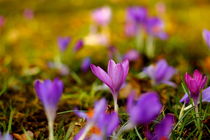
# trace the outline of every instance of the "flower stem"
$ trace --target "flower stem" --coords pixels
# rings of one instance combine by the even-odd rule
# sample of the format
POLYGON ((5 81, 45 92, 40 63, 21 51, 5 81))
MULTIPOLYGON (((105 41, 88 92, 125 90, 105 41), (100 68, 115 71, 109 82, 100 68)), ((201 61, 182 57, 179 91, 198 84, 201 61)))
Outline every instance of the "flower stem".
POLYGON ((54 135, 53 126, 54 122, 52 121, 48 121, 48 125, 49 133, 49 140, 54 140, 54 135))
POLYGON ((119 138, 122 133, 129 130, 134 128, 135 126, 130 122, 128 122, 128 123, 121 127, 115 136, 114 135, 114 140, 116 140, 121 139, 119 138))
POLYGON ((155 54, 155 51, 154 40, 153 36, 148 36, 147 43, 146 54, 149 58, 153 58, 155 54))
POLYGON ((118 97, 116 93, 114 96, 113 94, 114 104, 114 110, 117 114, 118 113, 118 109, 119 107, 118 108, 117 97, 118 97))
POLYGON ((84 129, 84 130, 82 134, 79 138, 78 140, 84 140, 87 134, 91 128, 92 128, 93 124, 91 121, 90 123, 88 123, 84 129))

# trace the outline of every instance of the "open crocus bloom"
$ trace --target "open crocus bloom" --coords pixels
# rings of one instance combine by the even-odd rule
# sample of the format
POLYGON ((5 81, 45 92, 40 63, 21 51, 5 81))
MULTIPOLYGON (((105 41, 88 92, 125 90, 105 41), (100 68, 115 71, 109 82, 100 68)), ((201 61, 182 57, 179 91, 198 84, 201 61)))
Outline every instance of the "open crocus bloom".
POLYGON ((109 23, 111 18, 112 14, 110 7, 106 7, 108 6, 100 8, 99 8, 93 11, 92 14, 92 18, 97 24, 105 26, 106 25, 109 23))
POLYGON ((63 91, 63 82, 58 79, 53 80, 55 81, 47 80, 42 81, 44 82, 37 80, 35 82, 35 89, 38 97, 42 103, 44 107, 48 121, 54 121, 56 115, 57 105, 59 101, 63 91))
POLYGON ((169 80, 173 77, 172 76, 176 73, 176 71, 173 67, 169 66, 165 60, 163 59, 161 60, 159 60, 156 65, 151 65, 147 67, 142 71, 151 78, 154 85, 162 84, 166 84, 174 87, 177 85, 169 80))
POLYGON ((169 136, 173 127, 173 126, 175 122, 175 120, 174 115, 170 114, 167 114, 164 118, 160 123, 156 125, 153 133, 147 132, 147 139, 152 140, 169 140, 169 136))
POLYGON ((141 7, 130 7, 129 9, 128 7, 127 14, 127 20, 133 22, 137 24, 144 24, 146 22, 147 16, 147 10, 145 8, 141 7))
POLYGON ((208 46, 209 48, 210 46, 210 31, 209 31, 205 29, 204 29, 202 34, 204 39, 204 40, 208 46))
MULTIPOLYGON (((193 99, 195 104, 197 104, 197 103, 199 99, 201 90, 203 89, 207 81, 207 77, 203 75, 197 70, 195 70, 192 77, 187 73, 186 73, 184 78, 188 89, 189 89, 190 95, 193 99)), ((207 94, 205 94, 209 91, 207 87, 207 90, 202 93, 206 93, 202 95, 204 96, 205 99, 207 97, 205 96, 209 94, 207 94)), ((185 101, 190 99, 186 99, 188 98, 186 94, 181 101, 185 101)))
POLYGON ((12 136, 8 133, 6 133, 3 135, 2 136, 0 132, 0 140, 13 140, 12 136))
POLYGON ((108 67, 108 73, 107 73, 102 69, 98 66, 96 66, 92 64, 90 66, 93 73, 95 75, 109 87, 113 95, 118 94, 119 91, 126 79, 129 69, 129 62, 128 60, 124 60, 122 63, 118 63, 116 64, 113 60, 109 60, 108 67))
POLYGON ((150 123, 152 121, 156 119, 156 118, 159 114, 162 108, 162 106, 159 99, 158 95, 154 92, 149 92, 140 96, 140 98, 136 101, 134 101, 134 94, 130 94, 128 98, 127 107, 127 111, 129 114, 131 123, 135 126, 135 125, 142 124, 146 125, 150 123))
POLYGON ((76 114, 81 117, 85 118, 87 121, 87 123, 85 127, 76 135, 74 139, 77 140, 84 139, 87 137, 89 138, 87 139, 93 140, 97 138, 97 140, 101 140, 105 139, 111 135, 118 126, 119 122, 119 120, 118 116, 116 112, 108 113, 106 112, 107 104, 106 100, 104 99, 99 100, 101 101, 96 102, 95 106, 93 111, 86 113, 79 111, 75 111, 76 114), (89 132, 91 133, 91 136, 87 136, 88 131, 89 132))
POLYGON ((146 23, 147 29, 147 31, 149 35, 157 37, 164 40, 165 39, 167 38, 167 35, 164 31, 164 24, 162 20, 160 18, 156 17, 151 17, 153 18, 148 18, 147 21, 147 25, 146 23))

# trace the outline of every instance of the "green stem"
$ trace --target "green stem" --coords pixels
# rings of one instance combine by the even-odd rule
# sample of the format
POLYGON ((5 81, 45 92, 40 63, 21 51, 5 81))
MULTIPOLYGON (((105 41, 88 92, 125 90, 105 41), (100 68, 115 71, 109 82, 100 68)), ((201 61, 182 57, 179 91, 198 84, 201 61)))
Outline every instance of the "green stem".
POLYGON ((49 121, 48 123, 49 135, 49 140, 54 140, 54 135, 53 126, 54 122, 53 121, 49 121))
POLYGON ((113 94, 114 104, 114 109, 117 114, 118 112, 118 107, 119 109, 118 105, 117 100, 118 97, 116 93, 113 94))

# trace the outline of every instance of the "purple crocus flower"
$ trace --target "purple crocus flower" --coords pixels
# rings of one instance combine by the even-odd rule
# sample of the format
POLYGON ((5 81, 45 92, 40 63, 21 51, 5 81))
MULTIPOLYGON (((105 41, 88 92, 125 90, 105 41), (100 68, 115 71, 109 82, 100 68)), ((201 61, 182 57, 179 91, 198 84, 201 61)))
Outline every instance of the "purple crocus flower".
POLYGON ((96 24, 97 23, 98 25, 107 26, 105 25, 109 24, 112 14, 110 7, 109 7, 105 6, 107 7, 102 7, 97 9, 92 12, 92 18, 96 24))
MULTIPOLYGON (((198 70, 195 70, 192 77, 187 73, 186 72, 184 79, 185 77, 185 82, 190 92, 190 95, 193 99, 195 104, 197 104, 199 99, 201 90, 203 89, 207 81, 207 77, 206 76, 201 74, 198 70)), ((209 88, 208 88, 201 93, 203 96, 203 101, 207 101, 208 103, 209 99, 209 93, 208 95, 209 88)), ((185 95, 181 100, 181 102, 189 102, 189 99, 187 94, 185 94, 185 95)))
POLYGON ((210 31, 209 31, 205 29, 204 29, 202 34, 205 41, 208 46, 209 48, 210 46, 210 31))
POLYGON ((146 8, 138 7, 130 7, 129 9, 128 7, 127 14, 127 20, 133 22, 137 24, 144 24, 146 22, 147 16, 147 12, 146 8))
POLYGON ((164 40, 165 39, 167 38, 167 35, 164 31, 164 23, 160 18, 156 17, 150 17, 152 18, 148 18, 147 21, 146 25, 147 33, 152 36, 157 37, 164 40))
POLYGON ((116 113, 118 109, 117 102, 117 98, 119 91, 124 83, 126 79, 129 69, 129 62, 128 60, 124 60, 122 63, 118 63, 116 64, 113 60, 109 60, 108 67, 108 73, 107 73, 102 69, 98 66, 91 64, 91 69, 94 75, 96 76, 107 85, 110 89, 112 93, 114 99, 115 107, 115 108, 116 113))
POLYGON ((2 27, 5 23, 5 18, 2 16, 0 16, 0 27, 2 27))
POLYGON ((0 140, 13 140, 12 136, 8 133, 7 133, 3 135, 2 136, 0 132, 0 140))
POLYGON ((46 80, 42 81, 36 80, 35 83, 35 89, 38 97, 42 103, 44 107, 48 121, 54 121, 56 115, 57 105, 59 101, 63 91, 63 85, 62 81, 56 78, 56 79, 52 81, 50 80, 46 80))
POLYGON ((155 120, 158 115, 159 115, 162 108, 162 106, 159 99, 158 95, 154 92, 148 92, 140 96, 140 98, 136 101, 134 101, 134 94, 130 94, 128 98, 127 107, 127 111, 129 114, 131 123, 135 126, 135 125, 142 124, 146 125, 150 123, 151 121, 155 120))
POLYGON ((173 128, 173 126, 175 122, 175 120, 174 115, 170 114, 167 114, 164 118, 160 123, 156 125, 153 133, 148 132, 147 135, 147 139, 150 140, 169 140, 169 136, 173 128))
POLYGON ((123 56, 123 60, 127 60, 126 59, 130 61, 135 61, 139 59, 139 55, 138 51, 135 50, 131 50, 129 51, 123 56))
POLYGON ((119 123, 119 119, 117 113, 114 112, 110 113, 106 113, 107 103, 105 99, 101 99, 101 100, 95 103, 95 105, 94 110, 87 113, 86 113, 79 111, 75 111, 77 115, 86 119, 87 121, 87 123, 85 127, 76 135, 74 139, 76 140, 80 140, 86 138, 87 133, 92 130, 96 130, 94 131, 98 133, 91 132, 94 133, 87 139, 93 140, 94 138, 103 139, 111 135, 117 127, 119 123))
POLYGON ((176 73, 176 70, 172 67, 167 64, 166 60, 162 59, 163 60, 159 60, 156 65, 151 65, 147 67, 143 70, 144 73, 149 76, 152 80, 153 85, 164 84, 166 84, 174 87, 177 85, 169 80, 173 77, 172 76, 176 73))
POLYGON ((59 37, 58 39, 58 43, 59 47, 62 52, 65 51, 69 44, 71 40, 71 38, 69 37, 59 37))
POLYGON ((84 59, 83 60, 81 67, 81 68, 83 72, 87 72, 89 70, 91 62, 91 59, 88 57, 87 57, 84 59))
POLYGON ((83 40, 79 39, 76 43, 74 47, 74 51, 76 52, 80 50, 84 45, 84 44, 83 40))
POLYGON ((34 16, 33 11, 30 9, 25 9, 23 14, 25 18, 30 19, 32 19, 34 16))

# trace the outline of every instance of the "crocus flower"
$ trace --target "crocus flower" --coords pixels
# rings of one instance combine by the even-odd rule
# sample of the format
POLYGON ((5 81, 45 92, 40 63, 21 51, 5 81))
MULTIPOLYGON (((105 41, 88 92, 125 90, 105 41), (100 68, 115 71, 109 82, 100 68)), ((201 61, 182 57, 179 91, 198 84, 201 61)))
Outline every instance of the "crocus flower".
POLYGON ((62 52, 65 51, 69 44, 71 40, 70 37, 59 37, 58 39, 58 43, 59 47, 62 52))
POLYGON ((7 133, 3 135, 2 136, 0 132, 0 140, 13 140, 12 136, 8 133, 7 133))
POLYGON ((96 76, 107 85, 110 89, 112 93, 114 99, 115 107, 115 108, 116 113, 118 108, 117 105, 117 98, 119 91, 121 88, 126 79, 129 69, 129 61, 127 60, 125 60, 121 63, 116 64, 113 60, 109 60, 108 67, 108 73, 107 73, 102 69, 98 66, 91 64, 91 69, 94 75, 96 76))
POLYGON ((150 140, 169 140, 169 136, 173 128, 173 126, 175 122, 175 120, 174 115, 170 114, 167 114, 164 118, 160 123, 156 125, 153 133, 148 132, 147 135, 147 139, 150 140))
POLYGON ((130 117, 130 120, 131 122, 134 126, 140 124, 146 125, 150 123, 151 121, 155 120, 158 115, 159 115, 162 108, 162 106, 161 104, 158 96, 157 93, 153 92, 147 92, 140 96, 140 97, 136 102, 134 99, 134 94, 130 94, 128 98, 127 107, 127 111, 130 117))
POLYGON ((209 48, 210 46, 210 31, 209 31, 205 29, 204 29, 202 34, 204 39, 204 40, 208 46, 209 48))
POLYGON ((38 97, 42 103, 44 107, 46 115, 48 120, 49 130, 50 135, 49 138, 50 140, 54 140, 53 131, 53 125, 56 115, 57 105, 59 101, 63 91, 63 82, 58 79, 53 80, 55 81, 45 80, 43 82, 38 80, 35 81, 35 89, 38 97))
POLYGON ((89 70, 91 62, 91 59, 89 57, 85 57, 87 58, 83 59, 81 66, 81 68, 83 72, 87 72, 89 70))
POLYGON ((152 18, 148 18, 147 21, 146 25, 147 33, 152 36, 157 37, 164 40, 165 39, 167 38, 167 34, 164 32, 164 25, 165 27, 164 23, 160 18, 156 17, 150 17, 152 18))
POLYGON ((123 57, 123 60, 127 60, 126 59, 130 61, 137 61, 135 60, 139 59, 139 55, 138 51, 134 50, 132 50, 128 51, 123 57))
POLYGON ((127 14, 127 20, 128 20, 135 23, 140 24, 144 24, 146 22, 147 16, 147 10, 145 8, 141 7, 130 7, 129 9, 128 7, 127 14))
POLYGON ((166 84, 174 87, 176 86, 175 83, 171 82, 170 80, 172 77, 176 72, 176 70, 172 67, 167 64, 167 62, 163 59, 161 60, 159 60, 156 65, 151 65, 147 67, 143 70, 144 73, 149 76, 152 80, 153 85, 164 84, 166 84))
POLYGON ((111 135, 117 127, 119 123, 119 119, 117 113, 113 112, 111 113, 107 113, 106 110, 107 107, 107 103, 105 99, 101 99, 101 100, 95 103, 95 105, 94 110, 87 113, 86 113, 79 111, 75 111, 77 115, 87 120, 87 123, 85 127, 76 135, 74 139, 77 140, 81 140, 85 138, 86 138, 87 133, 92 131, 92 135, 88 138, 91 140, 95 139, 93 138, 103 139, 111 135))
POLYGON ((76 43, 74 47, 74 51, 76 52, 80 50, 84 45, 84 44, 83 40, 79 39, 76 43))
MULTIPOLYGON (((184 79, 185 77, 185 82, 187 86, 188 90, 189 88, 190 95, 193 99, 195 104, 197 104, 198 101, 200 96, 201 91, 204 87, 207 81, 207 77, 206 76, 201 74, 198 70, 195 70, 192 77, 187 73, 186 72, 184 79)), ((202 92, 203 98, 202 96, 204 102, 205 101, 209 101, 208 96, 210 95, 208 94, 209 88, 208 88, 202 92)), ((181 102, 186 101, 184 102, 189 102, 189 97, 188 99, 187 93, 181 100, 181 102)))
POLYGON ((0 27, 2 27, 5 23, 5 18, 2 16, 0 16, 0 27))
POLYGON ((92 18, 96 24, 97 23, 98 25, 107 26, 105 25, 109 24, 112 14, 110 7, 104 6, 106 7, 99 8, 93 11, 92 14, 92 18))
POLYGON ((25 9, 23 14, 25 18, 30 19, 32 19, 34 16, 33 11, 30 9, 25 9))
POLYGON ((125 27, 125 33, 128 37, 132 37, 137 35, 138 31, 138 27, 136 23, 131 22, 127 21, 129 22, 126 22, 125 27))

